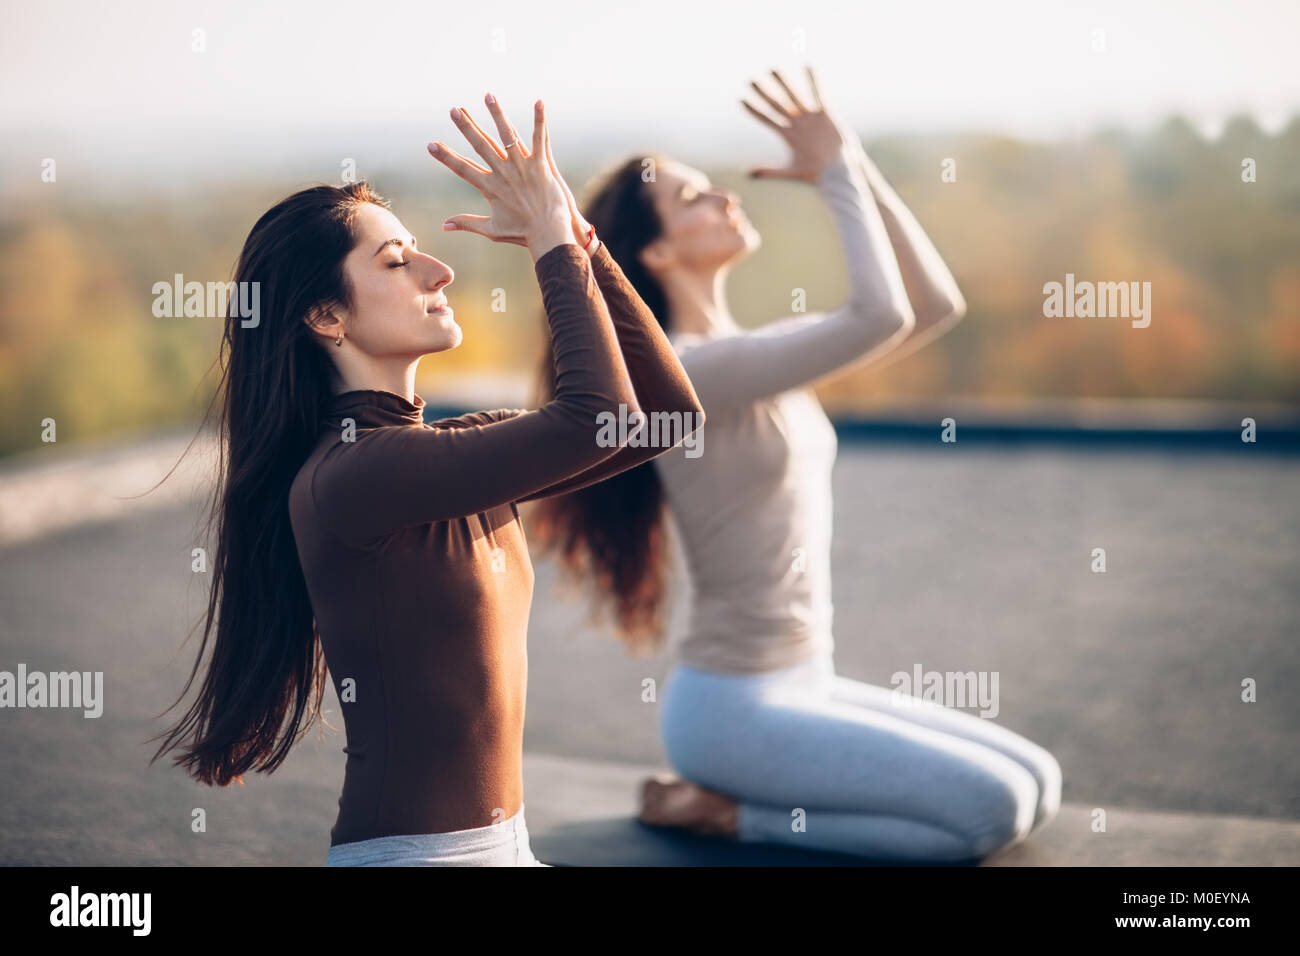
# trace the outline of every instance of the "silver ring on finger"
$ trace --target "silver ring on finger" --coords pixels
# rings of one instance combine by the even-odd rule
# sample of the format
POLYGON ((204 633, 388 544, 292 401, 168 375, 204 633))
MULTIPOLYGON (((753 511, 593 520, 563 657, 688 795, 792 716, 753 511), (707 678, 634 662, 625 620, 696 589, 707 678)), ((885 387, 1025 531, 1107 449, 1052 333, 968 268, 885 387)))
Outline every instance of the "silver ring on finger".
POLYGON ((513 146, 518 146, 520 143, 520 139, 516 139, 510 143, 506 144, 505 147, 507 150, 513 146))

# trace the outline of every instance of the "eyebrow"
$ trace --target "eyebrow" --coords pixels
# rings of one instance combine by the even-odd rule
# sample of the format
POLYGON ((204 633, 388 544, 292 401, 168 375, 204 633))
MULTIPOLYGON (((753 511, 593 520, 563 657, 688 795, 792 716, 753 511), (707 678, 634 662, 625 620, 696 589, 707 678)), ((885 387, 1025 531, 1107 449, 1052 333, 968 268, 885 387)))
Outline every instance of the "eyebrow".
MULTIPOLYGON (((403 245, 404 240, 395 237, 387 240, 381 244, 371 258, 377 255, 390 245, 395 245, 399 246, 403 245)), ((413 248, 418 244, 416 239, 413 235, 411 238, 411 244, 413 248)))

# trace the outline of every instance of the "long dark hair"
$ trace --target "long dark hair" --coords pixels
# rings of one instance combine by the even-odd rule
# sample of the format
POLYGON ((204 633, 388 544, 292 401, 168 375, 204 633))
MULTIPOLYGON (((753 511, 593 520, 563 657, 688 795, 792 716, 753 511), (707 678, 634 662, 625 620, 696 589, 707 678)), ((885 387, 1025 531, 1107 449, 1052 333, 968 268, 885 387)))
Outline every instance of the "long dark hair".
MULTIPOLYGON (((616 631, 634 652, 651 651, 661 645, 664 631, 668 546, 665 497, 652 461, 582 490, 537 501, 530 514, 530 539, 536 542, 539 555, 557 554, 561 567, 571 581, 588 583, 597 616, 612 604, 616 631)), ((587 201, 580 203, 585 218, 595 227, 597 236, 666 332, 669 328, 667 299, 661 285, 641 262, 638 253, 662 234, 662 225, 645 184, 645 170, 663 164, 666 158, 659 154, 631 157, 597 179, 587 201)), ((541 363, 538 394, 542 403, 554 396, 553 358, 548 337, 541 363)))
POLYGON ((213 572, 200 651, 175 708, 191 689, 213 630, 216 638, 200 693, 183 718, 171 729, 150 764, 172 748, 183 747, 173 761, 202 783, 224 786, 239 781, 249 769, 272 773, 319 715, 327 674, 288 512, 289 487, 317 440, 323 411, 334 391, 336 368, 304 320, 314 306, 351 302, 342 262, 356 242, 352 222, 362 203, 388 204, 363 181, 341 187, 317 186, 294 193, 264 213, 247 236, 234 273, 235 289, 256 289, 257 321, 246 326, 234 296, 227 312, 220 352, 221 378, 213 400, 221 402, 218 426, 219 473, 206 526, 209 537, 216 526, 213 572))

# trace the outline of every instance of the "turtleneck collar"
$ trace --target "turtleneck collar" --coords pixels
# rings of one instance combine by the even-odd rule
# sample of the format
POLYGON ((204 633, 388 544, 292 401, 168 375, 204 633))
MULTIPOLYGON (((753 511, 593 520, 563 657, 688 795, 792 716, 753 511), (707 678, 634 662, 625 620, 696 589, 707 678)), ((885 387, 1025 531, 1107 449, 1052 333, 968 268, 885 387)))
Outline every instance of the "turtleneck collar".
POLYGON ((327 423, 335 423, 343 418, 349 417, 354 419, 358 427, 408 426, 422 424, 425 402, 419 395, 415 395, 413 403, 395 393, 378 389, 358 389, 335 394, 327 406, 325 417, 327 423))

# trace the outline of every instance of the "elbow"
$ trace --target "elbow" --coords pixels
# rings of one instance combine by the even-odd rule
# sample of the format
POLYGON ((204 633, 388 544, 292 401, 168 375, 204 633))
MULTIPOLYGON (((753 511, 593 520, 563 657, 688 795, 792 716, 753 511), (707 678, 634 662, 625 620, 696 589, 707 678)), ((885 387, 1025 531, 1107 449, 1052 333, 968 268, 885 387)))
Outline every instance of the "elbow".
POLYGON ((952 322, 958 321, 966 315, 967 311, 967 305, 966 301, 960 292, 955 291, 949 317, 952 322))
POLYGON ((688 427, 687 434, 692 434, 699 431, 706 423, 706 414, 701 404, 696 399, 686 413, 686 422, 694 422, 693 426, 688 427))
POLYGON ((692 431, 702 428, 706 421, 705 411, 693 387, 689 387, 681 405, 681 410, 688 421, 694 421, 695 425, 692 431))
POLYGON ((908 302, 892 304, 881 316, 880 320, 883 331, 883 341, 893 344, 900 342, 910 336, 917 327, 918 321, 916 314, 908 302))
MULTIPOLYGON (((673 447, 680 446, 693 436, 701 432, 706 422, 706 414, 692 388, 690 395, 671 412, 669 418, 674 424, 672 430, 673 447)), ((686 447, 694 447, 695 438, 687 443, 686 447)))
POLYGON ((934 304, 926 310, 923 316, 918 316, 916 331, 936 330, 934 334, 942 334, 956 324, 966 315, 967 305, 960 293, 955 293, 934 304))
POLYGON ((679 436, 674 444, 686 437, 700 431, 706 423, 705 410, 693 394, 679 402, 667 404, 662 410, 646 413, 645 418, 648 421, 659 419, 667 423, 671 423, 672 434, 679 436))
POLYGON ((650 403, 651 407, 636 405, 646 416, 663 415, 672 418, 681 417, 684 422, 688 423, 687 432, 693 432, 705 424, 705 411, 693 387, 688 383, 678 388, 674 388, 670 394, 660 397, 660 400, 650 403))
POLYGON ((864 307, 854 304, 848 307, 847 314, 853 318, 853 324, 857 332, 857 354, 863 354, 880 349, 892 349, 908 338, 919 325, 917 316, 907 299, 900 302, 892 301, 864 307))
POLYGON ((653 432, 657 433, 662 429, 675 437, 670 443, 655 447, 665 448, 674 446, 686 437, 700 431, 706 423, 706 414, 692 387, 671 400, 653 403, 653 407, 644 409, 639 417, 643 422, 649 424, 653 432))
POLYGON ((938 314, 935 320, 937 324, 950 325, 957 323, 967 314, 967 304, 963 296, 958 291, 954 290, 950 297, 943 303, 943 307, 938 310, 938 314))

